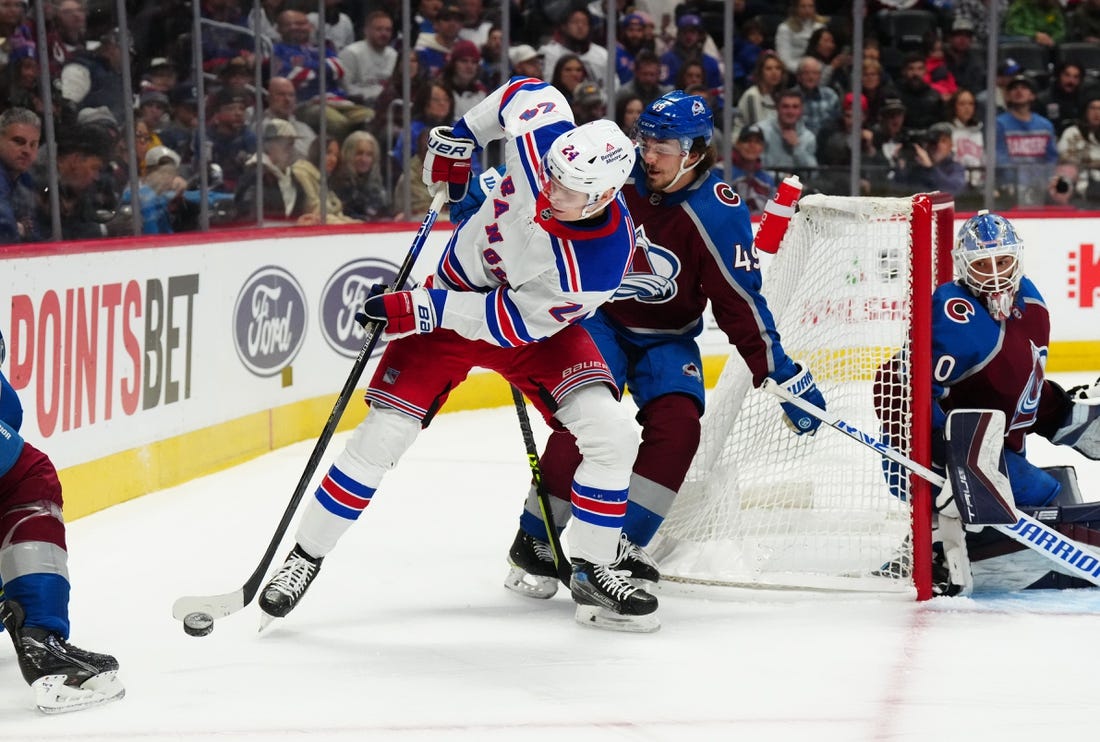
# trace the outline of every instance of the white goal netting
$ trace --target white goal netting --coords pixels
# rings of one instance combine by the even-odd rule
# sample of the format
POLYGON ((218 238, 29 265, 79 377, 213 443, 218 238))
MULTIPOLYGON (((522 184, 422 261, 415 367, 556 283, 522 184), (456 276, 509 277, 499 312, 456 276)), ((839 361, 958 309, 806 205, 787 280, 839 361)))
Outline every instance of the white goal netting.
MULTIPOLYGON (((824 425, 815 436, 796 436, 785 426, 777 398, 753 388, 747 367, 734 350, 708 399, 700 447, 676 502, 650 548, 670 580, 715 584, 891 591, 912 589, 912 581, 871 574, 902 550, 911 529, 910 507, 894 495, 877 454, 824 425)), ((764 269, 764 290, 787 354, 810 368, 830 410, 874 437, 883 436, 874 393, 876 370, 893 357, 904 363, 911 331, 912 259, 931 261, 927 224, 919 244, 914 245, 913 199, 879 199, 809 196, 803 199, 779 252, 764 269)), ((897 383, 882 389, 877 404, 908 410, 908 389, 897 383)), ((906 453, 910 422, 907 412, 892 430, 896 447, 906 453)))

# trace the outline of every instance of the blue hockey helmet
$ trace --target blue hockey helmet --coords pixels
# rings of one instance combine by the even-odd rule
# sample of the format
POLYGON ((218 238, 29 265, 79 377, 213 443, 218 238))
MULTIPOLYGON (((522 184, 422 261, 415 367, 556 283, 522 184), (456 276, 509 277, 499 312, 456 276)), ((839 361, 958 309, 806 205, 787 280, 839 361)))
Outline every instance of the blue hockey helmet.
POLYGON ((680 141, 684 151, 690 151, 695 140, 701 137, 708 146, 713 138, 713 116, 704 98, 696 95, 689 95, 680 90, 675 90, 661 96, 650 104, 637 119, 635 130, 635 138, 668 139, 676 139, 680 141))
POLYGON ((968 220, 960 227, 952 254, 957 278, 977 296, 986 300, 987 307, 995 320, 1008 318, 1022 276, 1021 255, 1023 244, 1011 223, 1003 217, 983 210, 968 220))

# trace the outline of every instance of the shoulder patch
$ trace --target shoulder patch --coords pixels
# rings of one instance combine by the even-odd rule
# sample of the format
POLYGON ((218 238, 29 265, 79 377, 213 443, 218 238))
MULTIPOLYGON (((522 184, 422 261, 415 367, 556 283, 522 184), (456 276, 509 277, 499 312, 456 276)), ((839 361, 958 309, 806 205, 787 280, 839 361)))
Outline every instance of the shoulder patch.
POLYGON ((961 324, 966 324, 976 313, 975 307, 971 301, 967 299, 959 297, 954 297, 947 300, 944 305, 944 313, 947 318, 954 322, 961 324))
POLYGON ((741 205, 741 198, 731 186, 725 182, 719 181, 714 186, 714 192, 719 201, 731 207, 735 207, 741 205))

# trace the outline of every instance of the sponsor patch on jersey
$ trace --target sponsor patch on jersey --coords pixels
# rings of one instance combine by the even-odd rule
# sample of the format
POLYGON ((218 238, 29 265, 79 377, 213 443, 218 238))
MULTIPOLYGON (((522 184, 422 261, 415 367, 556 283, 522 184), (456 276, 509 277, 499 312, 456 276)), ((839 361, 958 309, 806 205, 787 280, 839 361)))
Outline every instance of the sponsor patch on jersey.
POLYGON ((714 187, 715 196, 723 203, 729 206, 737 206, 741 204, 741 198, 729 184, 722 182, 718 182, 714 187))
POLYGON ((961 324, 966 324, 976 313, 973 303, 964 298, 955 297, 948 300, 944 306, 944 314, 952 321, 961 324))

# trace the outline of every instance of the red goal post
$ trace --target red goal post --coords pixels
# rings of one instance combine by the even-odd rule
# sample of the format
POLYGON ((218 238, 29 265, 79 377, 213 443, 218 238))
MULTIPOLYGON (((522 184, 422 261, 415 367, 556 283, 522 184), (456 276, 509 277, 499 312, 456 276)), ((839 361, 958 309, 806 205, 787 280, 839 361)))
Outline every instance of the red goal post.
MULTIPOLYGON (((668 581, 699 584, 899 592, 914 592, 919 600, 931 597, 931 510, 927 482, 883 466, 880 456, 825 427, 814 436, 796 436, 785 427, 777 400, 752 386, 748 368, 733 349, 708 400, 701 443, 683 488, 651 547, 668 581), (891 560, 914 567, 894 576, 882 575, 879 567, 891 560)), ((829 408, 864 432, 889 435, 891 444, 919 463, 930 464, 931 388, 931 295, 936 285, 952 279, 953 201, 948 194, 932 193, 903 198, 804 196, 778 253, 765 263, 763 288, 787 354, 810 367, 829 408), (884 377, 880 370, 888 366, 903 374, 884 377)))

